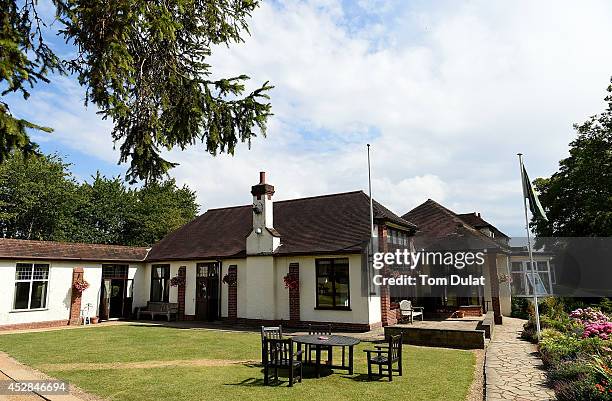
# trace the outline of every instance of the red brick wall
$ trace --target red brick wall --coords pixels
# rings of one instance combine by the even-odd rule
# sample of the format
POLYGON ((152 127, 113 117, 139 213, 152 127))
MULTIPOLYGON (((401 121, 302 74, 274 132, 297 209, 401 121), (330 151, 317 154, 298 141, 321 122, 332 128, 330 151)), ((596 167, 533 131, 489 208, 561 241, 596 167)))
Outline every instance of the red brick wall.
MULTIPOLYGON (((396 313, 391 310, 391 306, 390 291, 388 285, 380 286, 381 312, 381 316, 382 326, 392 325, 397 323, 396 313)), ((379 224, 378 226, 378 230, 379 252, 388 252, 387 239, 387 227, 379 224)), ((385 266, 382 271, 383 276, 388 277, 389 273, 387 268, 385 266)))
POLYGON ((230 281, 236 282, 236 284, 232 285, 228 285, 228 319, 234 322, 237 318, 237 267, 236 265, 230 265, 228 269, 228 274, 231 279, 230 281))
POLYGON ((45 328, 65 326, 69 324, 69 320, 58 320, 56 321, 49 321, 26 323, 14 324, 4 325, 0 325, 0 331, 18 330, 31 329, 45 328))
MULTIPOLYGON (((299 287, 295 289, 289 289, 289 311, 291 321, 300 321, 300 292, 299 287)), ((299 283, 299 263, 290 263, 289 268, 289 275, 293 276, 297 278, 299 283)))
POLYGON ((180 266, 178 272, 178 276, 183 278, 183 282, 178 286, 178 320, 185 320, 185 294, 186 280, 185 282, 186 274, 186 266, 180 266))
POLYGON ((80 322, 80 317, 81 301, 82 293, 74 289, 74 283, 78 281, 83 279, 84 272, 82 267, 75 267, 73 270, 72 284, 71 291, 71 298, 69 318, 69 325, 78 325, 80 322))
MULTIPOLYGON (((341 331, 362 332, 381 327, 381 322, 371 324, 361 323, 326 322, 316 321, 300 321, 278 320, 272 320, 252 319, 240 318, 235 320, 237 324, 246 326, 255 327, 264 325, 265 326, 275 326, 282 325, 283 327, 287 327, 301 329, 307 329, 309 324, 318 325, 327 324, 331 324, 334 331, 341 331)), ((221 319, 225 321, 230 319, 221 319)))

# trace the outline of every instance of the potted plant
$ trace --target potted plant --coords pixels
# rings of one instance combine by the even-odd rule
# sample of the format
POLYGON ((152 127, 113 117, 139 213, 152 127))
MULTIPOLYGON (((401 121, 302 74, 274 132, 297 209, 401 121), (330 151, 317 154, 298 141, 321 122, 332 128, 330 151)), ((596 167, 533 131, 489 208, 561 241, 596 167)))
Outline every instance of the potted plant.
POLYGON ((95 317, 90 317, 90 323, 93 324, 97 324, 99 321, 99 317, 97 316, 93 316, 95 317))

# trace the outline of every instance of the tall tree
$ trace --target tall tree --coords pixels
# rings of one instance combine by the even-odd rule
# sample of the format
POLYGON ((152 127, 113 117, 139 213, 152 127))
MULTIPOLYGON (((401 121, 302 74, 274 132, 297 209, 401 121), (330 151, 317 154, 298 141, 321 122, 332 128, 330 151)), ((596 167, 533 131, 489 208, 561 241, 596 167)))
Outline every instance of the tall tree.
POLYGON ((69 235, 74 224, 74 199, 77 189, 77 185, 66 164, 58 156, 26 156, 17 152, 0 164, 0 236, 24 239, 51 240, 70 240, 69 235))
POLYGON ((123 244, 127 242, 125 237, 127 221, 134 208, 135 200, 134 192, 125 186, 124 182, 119 178, 106 178, 98 172, 90 185, 86 182, 80 185, 74 200, 76 205, 74 217, 78 224, 74 225, 73 229, 70 235, 72 241, 79 242, 109 244, 123 244))
POLYGON ((609 105, 603 113, 591 117, 582 124, 574 126, 578 134, 576 139, 570 143, 570 156, 560 161, 560 169, 549 178, 535 180, 536 186, 541 194, 540 199, 546 210, 549 222, 539 219, 531 220, 534 231, 539 236, 612 236, 612 83, 607 89, 609 95, 605 98, 609 105))
POLYGON ((195 193, 186 186, 178 188, 174 179, 170 179, 160 183, 154 182, 146 185, 135 193, 136 201, 127 221, 126 230, 126 243, 133 245, 152 245, 170 232, 175 230, 195 218, 198 210, 195 193))
POLYGON ((154 244, 167 234, 194 219, 198 211, 195 193, 186 186, 178 187, 173 179, 148 183, 140 188, 130 189, 121 178, 107 178, 97 173, 91 182, 77 183, 68 167, 59 156, 26 156, 16 152, 0 164, 0 237, 28 239, 145 246, 154 244))
MULTIPOLYGON (((79 81, 86 89, 86 100, 95 104, 103 117, 112 119, 114 126, 112 137, 120 146, 120 161, 130 163, 127 175, 132 180, 153 180, 162 177, 174 164, 161 156, 162 149, 183 148, 199 142, 205 143, 207 151, 214 155, 220 152, 234 153, 238 141, 249 142, 259 132, 265 135, 267 118, 271 115, 267 92, 272 88, 266 83, 245 95, 246 75, 212 79, 213 69, 207 61, 215 45, 229 45, 243 40, 243 34, 248 32, 248 20, 259 2, 255 0, 116 0, 111 1, 53 0, 65 39, 76 47, 76 57, 63 63, 44 42, 41 27, 45 24, 37 12, 37 0, 0 0, 0 6, 3 12, 0 22, 0 87, 5 87, 2 93, 21 92, 26 99, 29 95, 26 88, 41 80, 46 81, 51 71, 64 72, 63 66, 78 76, 79 81)), ((36 150, 27 134, 28 128, 49 129, 13 116, 7 103, 0 102, 0 163, 13 149, 36 150)))

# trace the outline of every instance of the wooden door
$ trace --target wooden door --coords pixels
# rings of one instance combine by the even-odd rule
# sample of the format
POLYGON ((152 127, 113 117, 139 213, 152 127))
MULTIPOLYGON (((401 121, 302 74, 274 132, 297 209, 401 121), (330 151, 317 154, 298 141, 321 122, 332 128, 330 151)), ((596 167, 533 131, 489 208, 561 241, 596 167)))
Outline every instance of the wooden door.
POLYGON ((208 277, 197 277, 196 282, 196 320, 209 320, 208 311, 208 277))
POLYGON ((196 269, 196 319, 200 320, 211 321, 218 319, 219 295, 219 269, 217 263, 202 263, 197 265, 196 269))

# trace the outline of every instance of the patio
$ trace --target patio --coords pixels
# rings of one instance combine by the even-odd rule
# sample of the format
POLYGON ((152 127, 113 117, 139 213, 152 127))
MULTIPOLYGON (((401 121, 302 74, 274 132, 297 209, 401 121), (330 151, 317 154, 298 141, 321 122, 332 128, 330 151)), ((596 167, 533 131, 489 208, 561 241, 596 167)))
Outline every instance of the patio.
POLYGON ((484 349, 486 342, 490 337, 493 327, 493 323, 492 312, 479 317, 450 318, 437 320, 416 320, 412 323, 403 323, 385 327, 384 334, 386 336, 402 334, 405 344, 436 347, 443 347, 463 349, 484 349))
POLYGON ((475 354, 469 351, 403 346, 404 376, 394 376, 393 381, 380 380, 368 381, 364 349, 372 349, 374 344, 365 340, 354 347, 354 374, 324 369, 319 380, 312 369, 304 368, 304 381, 289 388, 284 376, 280 385, 264 386, 261 362, 261 345, 259 333, 251 331, 221 330, 208 327, 192 328, 185 326, 180 328, 162 324, 126 324, 112 326, 100 325, 78 329, 0 335, 0 349, 19 361, 56 378, 65 380, 89 393, 111 400, 130 400, 169 399, 200 400, 206 393, 206 399, 219 400, 237 399, 256 400, 265 399, 276 400, 285 399, 308 400, 314 397, 320 400, 345 399, 361 400, 380 399, 406 399, 406 394, 410 394, 410 400, 465 400, 474 378, 475 354))

